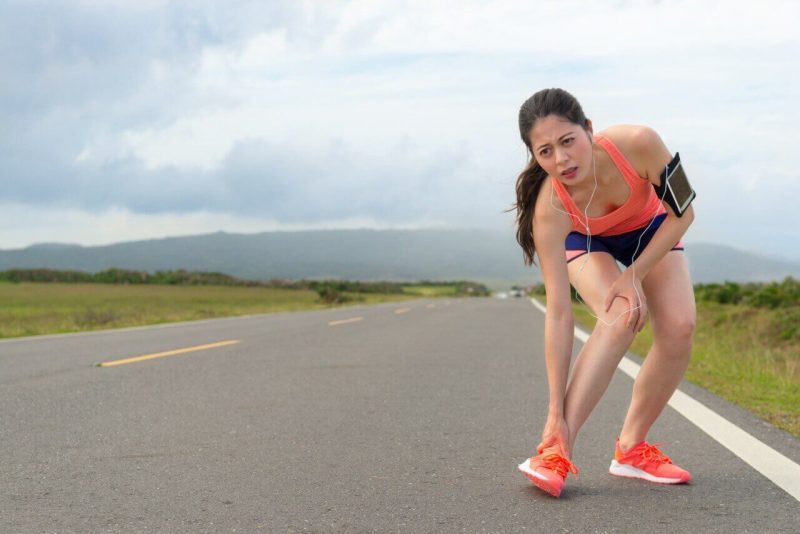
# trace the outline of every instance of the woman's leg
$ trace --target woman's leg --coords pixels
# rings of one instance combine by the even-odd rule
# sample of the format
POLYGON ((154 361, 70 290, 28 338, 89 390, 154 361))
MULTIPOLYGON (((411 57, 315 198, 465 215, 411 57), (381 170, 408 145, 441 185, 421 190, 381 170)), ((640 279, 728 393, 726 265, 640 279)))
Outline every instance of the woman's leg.
POLYGON ((567 388, 564 404, 565 419, 570 431, 570 449, 574 443, 579 430, 607 388, 621 358, 629 348, 634 336, 633 329, 625 327, 627 312, 632 305, 622 298, 615 299, 609 312, 605 312, 603 304, 609 288, 620 275, 620 270, 612 256, 606 253, 596 252, 588 254, 588 260, 583 256, 571 261, 568 265, 570 281, 586 304, 590 307, 594 314, 610 325, 598 321, 589 338, 580 351, 575 363, 567 388))
POLYGON ((619 437, 621 449, 625 450, 642 441, 681 381, 689 361, 696 314, 693 288, 684 252, 670 251, 647 275, 642 284, 647 300, 654 337, 654 343, 645 360, 634 383, 632 399, 619 437))

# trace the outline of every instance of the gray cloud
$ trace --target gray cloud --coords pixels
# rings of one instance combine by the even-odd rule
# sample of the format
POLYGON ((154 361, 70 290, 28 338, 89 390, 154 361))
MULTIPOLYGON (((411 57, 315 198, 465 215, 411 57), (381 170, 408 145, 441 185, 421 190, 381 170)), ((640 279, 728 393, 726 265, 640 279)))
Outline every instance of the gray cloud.
POLYGON ((340 145, 333 147, 325 154, 310 157, 298 150, 274 146, 264 141, 250 140, 237 144, 218 169, 210 172, 189 171, 167 167, 148 171, 139 160, 132 158, 119 159, 99 166, 64 165, 62 161, 43 159, 34 162, 14 160, 16 168, 11 170, 7 161, 3 172, 24 172, 29 179, 11 181, 5 197, 23 203, 78 208, 93 211, 113 206, 125 207, 139 213, 183 213, 199 211, 236 213, 240 215, 269 217, 290 223, 353 217, 369 217, 390 222, 401 222, 425 216, 433 217, 452 211, 463 212, 466 207, 483 202, 484 198, 474 198, 475 191, 454 185, 462 182, 459 177, 470 165, 470 154, 464 149, 438 150, 409 159, 402 156, 402 145, 381 158, 359 154, 354 148, 340 145))
POLYGON ((544 7, 509 3, 505 16, 480 1, 461 11, 456 3, 387 5, 187 0, 166 2, 84 2, 4 1, 0 10, 0 202, 47 209, 74 208, 95 214, 117 205, 137 214, 190 214, 202 211, 302 223, 364 217, 392 225, 437 218, 462 227, 488 220, 513 201, 513 179, 525 161, 515 128, 515 111, 522 100, 543 86, 565 86, 580 98, 598 128, 625 121, 651 124, 687 159, 701 185, 699 205, 731 222, 729 231, 700 214, 696 226, 708 236, 729 243, 740 235, 756 248, 784 229, 796 180, 791 171, 790 133, 797 116, 790 88, 795 87, 797 40, 788 24, 797 8, 781 3, 770 10, 744 5, 726 12, 726 25, 694 14, 695 6, 629 5, 623 11, 629 32, 591 33, 613 23, 614 9, 595 4, 586 20, 557 3, 545 7, 551 20, 565 19, 582 40, 566 48, 556 23, 532 33, 525 15, 544 7), (255 36, 278 29, 276 49, 258 49, 251 64, 241 59, 255 36), (651 40, 648 27, 630 22, 650 19, 683 21, 670 34, 651 40), (207 164, 190 171, 193 157, 208 147, 219 148, 207 164), (758 212, 757 220, 742 229, 736 214, 758 212), (210 52, 220 61, 207 70, 203 54, 210 52), (744 190, 752 185, 749 176, 763 176, 756 191, 744 190), (125 145, 130 134, 144 140, 140 146, 125 145), (777 184, 788 194, 764 193, 777 184), (733 30, 753 27, 753 34, 733 30))

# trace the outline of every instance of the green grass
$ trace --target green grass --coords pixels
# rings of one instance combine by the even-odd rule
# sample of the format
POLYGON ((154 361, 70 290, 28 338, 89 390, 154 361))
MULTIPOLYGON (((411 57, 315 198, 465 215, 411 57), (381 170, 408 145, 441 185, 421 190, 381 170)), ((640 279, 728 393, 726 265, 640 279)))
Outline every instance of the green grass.
MULTIPOLYGON (((692 382, 760 416, 774 425, 800 438, 800 340, 796 338, 785 339, 785 311, 740 305, 697 302, 697 322, 691 360, 685 377, 692 382)), ((630 351, 645 357, 654 339, 649 323, 635 339, 630 351)), ((595 322, 585 305, 573 305, 576 321, 591 331, 595 322)))
POLYGON ((451 297, 456 295, 457 288, 452 285, 442 285, 438 286, 432 285, 403 285, 403 291, 409 294, 425 297, 451 297))
MULTIPOLYGON (((261 313, 321 309, 342 306, 321 303, 317 292, 309 290, 222 286, 117 285, 89 283, 0 283, 0 338, 72 332, 144 325, 261 313)), ((419 295, 389 294, 345 293, 354 300, 347 304, 370 304, 419 298, 419 295)))

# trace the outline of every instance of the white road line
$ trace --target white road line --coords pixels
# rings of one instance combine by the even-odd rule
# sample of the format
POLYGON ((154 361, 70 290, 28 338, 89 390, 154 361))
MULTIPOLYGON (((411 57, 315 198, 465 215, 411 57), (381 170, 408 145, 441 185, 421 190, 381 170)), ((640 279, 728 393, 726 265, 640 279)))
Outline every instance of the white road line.
MULTIPOLYGON (((719 443, 800 502, 800 465, 770 447, 682 391, 676 390, 668 404, 683 416, 719 443)), ((619 369, 632 378, 636 378, 641 366, 624 356, 619 365, 619 369)), ((574 336, 584 343, 588 340, 589 334, 575 327, 574 336)), ((542 312, 546 314, 546 307, 532 297, 531 303, 542 312)))

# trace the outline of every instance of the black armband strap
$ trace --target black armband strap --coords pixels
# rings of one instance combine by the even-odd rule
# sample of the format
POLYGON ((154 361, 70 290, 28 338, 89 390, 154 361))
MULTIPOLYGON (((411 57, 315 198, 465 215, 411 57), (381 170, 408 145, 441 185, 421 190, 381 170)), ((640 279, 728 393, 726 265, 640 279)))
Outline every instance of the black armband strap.
POLYGON ((681 217, 696 196, 696 192, 692 188, 689 182, 680 160, 679 153, 676 152, 675 156, 670 163, 666 165, 660 176, 660 185, 653 186, 660 199, 668 203, 678 217, 681 217))

